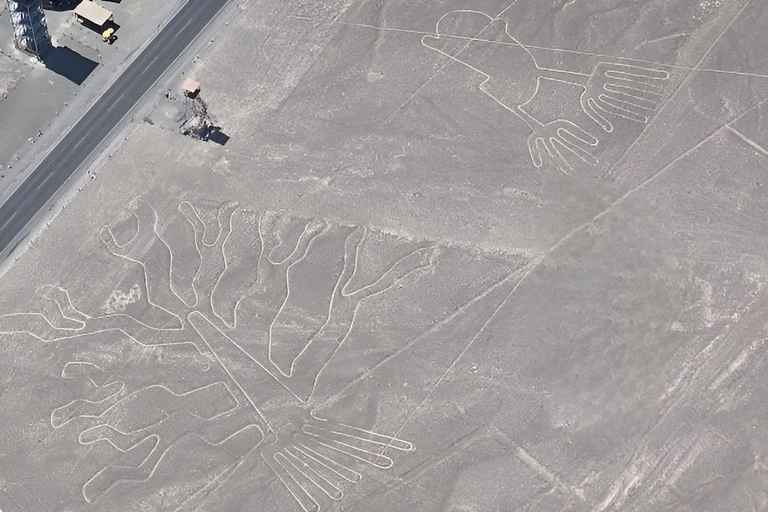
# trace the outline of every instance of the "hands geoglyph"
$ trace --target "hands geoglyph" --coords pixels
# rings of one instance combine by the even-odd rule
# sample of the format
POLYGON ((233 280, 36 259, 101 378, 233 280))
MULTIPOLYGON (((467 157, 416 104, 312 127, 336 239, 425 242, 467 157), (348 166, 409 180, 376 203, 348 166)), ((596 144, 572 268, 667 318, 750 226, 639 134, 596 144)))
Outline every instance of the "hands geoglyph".
POLYGON ((479 88, 497 103, 520 118, 532 130, 527 142, 532 162, 537 169, 549 161, 565 173, 571 171, 574 164, 582 163, 594 166, 599 162, 590 151, 599 144, 599 139, 588 130, 572 121, 562 118, 545 123, 535 117, 525 106, 537 95, 541 79, 551 80, 578 86, 584 89, 581 98, 581 109, 606 133, 614 132, 615 118, 646 124, 661 104, 664 83, 670 77, 667 71, 614 62, 599 62, 590 74, 540 67, 529 50, 509 33, 507 22, 476 11, 460 10, 450 12, 438 20, 434 34, 422 37, 422 44, 485 76, 479 88))

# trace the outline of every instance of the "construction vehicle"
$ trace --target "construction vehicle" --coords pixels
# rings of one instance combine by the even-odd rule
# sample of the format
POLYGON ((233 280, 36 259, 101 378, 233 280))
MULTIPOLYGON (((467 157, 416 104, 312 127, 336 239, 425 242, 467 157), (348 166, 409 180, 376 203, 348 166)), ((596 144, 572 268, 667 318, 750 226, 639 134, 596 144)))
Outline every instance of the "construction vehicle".
POLYGON ((111 27, 107 29, 102 33, 103 40, 105 43, 112 44, 117 40, 117 36, 114 34, 115 30, 113 27, 111 27))

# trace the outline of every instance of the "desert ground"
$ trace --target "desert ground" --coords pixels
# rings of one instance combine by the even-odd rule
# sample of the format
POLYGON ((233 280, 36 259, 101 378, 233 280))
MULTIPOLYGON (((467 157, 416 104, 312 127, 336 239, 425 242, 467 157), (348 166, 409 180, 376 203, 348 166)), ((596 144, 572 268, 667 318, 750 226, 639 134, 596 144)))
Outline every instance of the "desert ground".
POLYGON ((723 512, 768 510, 768 367, 768 31, 768 4, 761 1, 400 0, 241 1, 213 42, 173 80, 171 97, 150 97, 151 111, 131 126, 131 134, 0 278, 0 511, 127 511, 723 512), (219 144, 183 137, 175 127, 184 104, 177 87, 187 76, 201 82, 201 95, 227 140, 219 144))

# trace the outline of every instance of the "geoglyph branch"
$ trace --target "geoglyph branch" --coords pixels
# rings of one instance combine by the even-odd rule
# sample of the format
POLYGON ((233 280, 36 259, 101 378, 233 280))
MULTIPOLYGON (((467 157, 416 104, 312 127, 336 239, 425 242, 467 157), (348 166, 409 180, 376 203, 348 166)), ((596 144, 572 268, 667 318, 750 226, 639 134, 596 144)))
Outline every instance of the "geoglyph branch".
POLYGON ((354 291, 347 290, 357 270, 359 250, 365 238, 366 230, 360 226, 345 239, 343 268, 334 288, 326 321, 320 329, 309 341, 297 357, 282 368, 270 357, 271 364, 280 374, 281 380, 300 398, 305 401, 310 398, 319 374, 345 340, 352 328, 359 305, 365 300, 382 293, 394 287, 417 271, 433 267, 432 258, 435 252, 435 248, 423 248, 415 250, 395 263, 375 281, 354 291))
MULTIPOLYGON (((313 242, 329 228, 322 221, 312 220, 306 223, 302 232, 289 255, 277 262, 272 258, 275 251, 283 245, 283 241, 274 233, 274 226, 280 215, 273 212, 266 212, 258 218, 259 253, 254 268, 244 268, 236 266, 228 266, 222 274, 221 279, 227 279, 234 275, 239 276, 237 289, 231 290, 238 296, 233 307, 231 298, 220 297, 218 287, 214 289, 212 294, 213 312, 229 329, 237 328, 239 316, 244 308, 244 302, 259 303, 259 319, 267 325, 278 313, 288 293, 288 274, 292 266, 304 260, 313 242)), ((256 319, 250 318, 251 323, 256 319)))
POLYGON ((194 306, 198 306, 202 298, 207 303, 202 306, 206 309, 211 308, 211 295, 214 288, 227 268, 227 261, 224 252, 224 246, 232 232, 233 217, 237 208, 237 203, 225 203, 219 208, 217 218, 218 230, 212 243, 206 242, 208 231, 197 210, 191 203, 184 201, 179 206, 179 211, 192 226, 194 230, 194 243, 200 258, 200 267, 193 280, 193 287, 197 300, 194 306))
MULTIPOLYGON (((104 443, 116 450, 115 458, 82 487, 86 501, 93 502, 121 481, 142 482, 151 478, 167 451, 189 433, 238 457, 242 438, 253 448, 263 442, 266 432, 275 444, 265 460, 302 506, 316 504, 321 494, 334 500, 343 497, 342 483, 355 483, 361 474, 356 463, 386 469, 393 459, 376 451, 388 447, 405 452, 413 448, 407 442, 359 429, 305 418, 318 376, 351 332, 360 303, 405 283, 416 272, 433 267, 434 248, 419 248, 397 261, 368 284, 357 289, 349 289, 358 269, 358 254, 367 234, 364 228, 337 230, 346 234, 343 244, 343 266, 334 283, 324 324, 303 346, 297 346, 292 360, 273 361, 271 329, 292 294, 307 292, 300 282, 291 282, 291 269, 298 264, 324 267, 338 264, 339 258, 310 258, 312 243, 331 231, 330 225, 317 219, 285 226, 302 230, 294 242, 286 245, 276 224, 285 217, 268 212, 258 218, 258 255, 230 265, 227 243, 234 230, 235 203, 220 205, 212 234, 198 207, 184 201, 178 211, 191 225, 195 235, 189 242, 201 264, 191 283, 196 301, 184 301, 172 287, 174 253, 159 233, 157 212, 139 199, 131 203, 128 210, 137 223, 134 236, 123 242, 114 225, 103 227, 98 236, 113 255, 142 266, 147 293, 141 294, 138 284, 135 300, 163 310, 176 320, 170 328, 154 327, 127 313, 90 316, 74 306, 66 289, 56 286, 40 287, 38 294, 44 301, 43 313, 19 313, 0 316, 0 333, 24 333, 45 342, 84 341, 102 333, 119 332, 129 339, 117 360, 102 367, 98 355, 75 351, 60 373, 75 398, 51 411, 51 424, 57 429, 77 418, 81 445, 104 443), (239 391, 236 398, 223 382, 214 382, 188 391, 188 382, 166 367, 147 371, 146 364, 168 364, 159 356, 150 360, 154 351, 168 350, 166 354, 186 365, 185 346, 204 362, 218 361, 239 391), (216 300, 220 282, 226 277, 239 288, 237 302, 216 300), (143 370, 131 368, 140 361, 143 370)), ((115 311, 142 311, 137 307, 115 311)))
POLYGON ((172 260, 172 253, 170 248, 160 236, 157 230, 158 219, 157 214, 152 206, 140 200, 135 200, 130 203, 128 211, 137 220, 137 231, 131 239, 122 244, 118 243, 111 227, 106 225, 101 228, 100 238, 111 254, 140 265, 143 269, 147 291, 147 299, 150 304, 167 312, 181 321, 180 313, 186 308, 186 304, 173 289, 171 278, 172 260))

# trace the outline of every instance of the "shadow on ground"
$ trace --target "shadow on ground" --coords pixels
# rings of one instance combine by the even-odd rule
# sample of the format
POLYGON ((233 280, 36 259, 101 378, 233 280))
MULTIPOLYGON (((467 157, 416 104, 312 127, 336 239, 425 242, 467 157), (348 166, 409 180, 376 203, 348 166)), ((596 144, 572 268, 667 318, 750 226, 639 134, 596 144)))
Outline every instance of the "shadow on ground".
POLYGON ((52 71, 66 78, 76 84, 80 86, 98 65, 98 62, 92 60, 85 57, 68 47, 64 46, 62 47, 56 47, 49 52, 44 59, 45 66, 52 71))
POLYGON ((212 128, 208 136, 208 140, 224 147, 231 138, 223 132, 220 127, 212 127, 212 128))
MULTIPOLYGON (((72 10, 80 4, 82 0, 44 0, 43 5, 44 9, 54 11, 67 11, 72 10)), ((106 0, 107 2, 118 4, 122 2, 122 0, 106 0)))
POLYGON ((72 10, 79 4, 81 0, 46 0, 43 2, 43 6, 46 10, 59 11, 63 11, 72 10))

